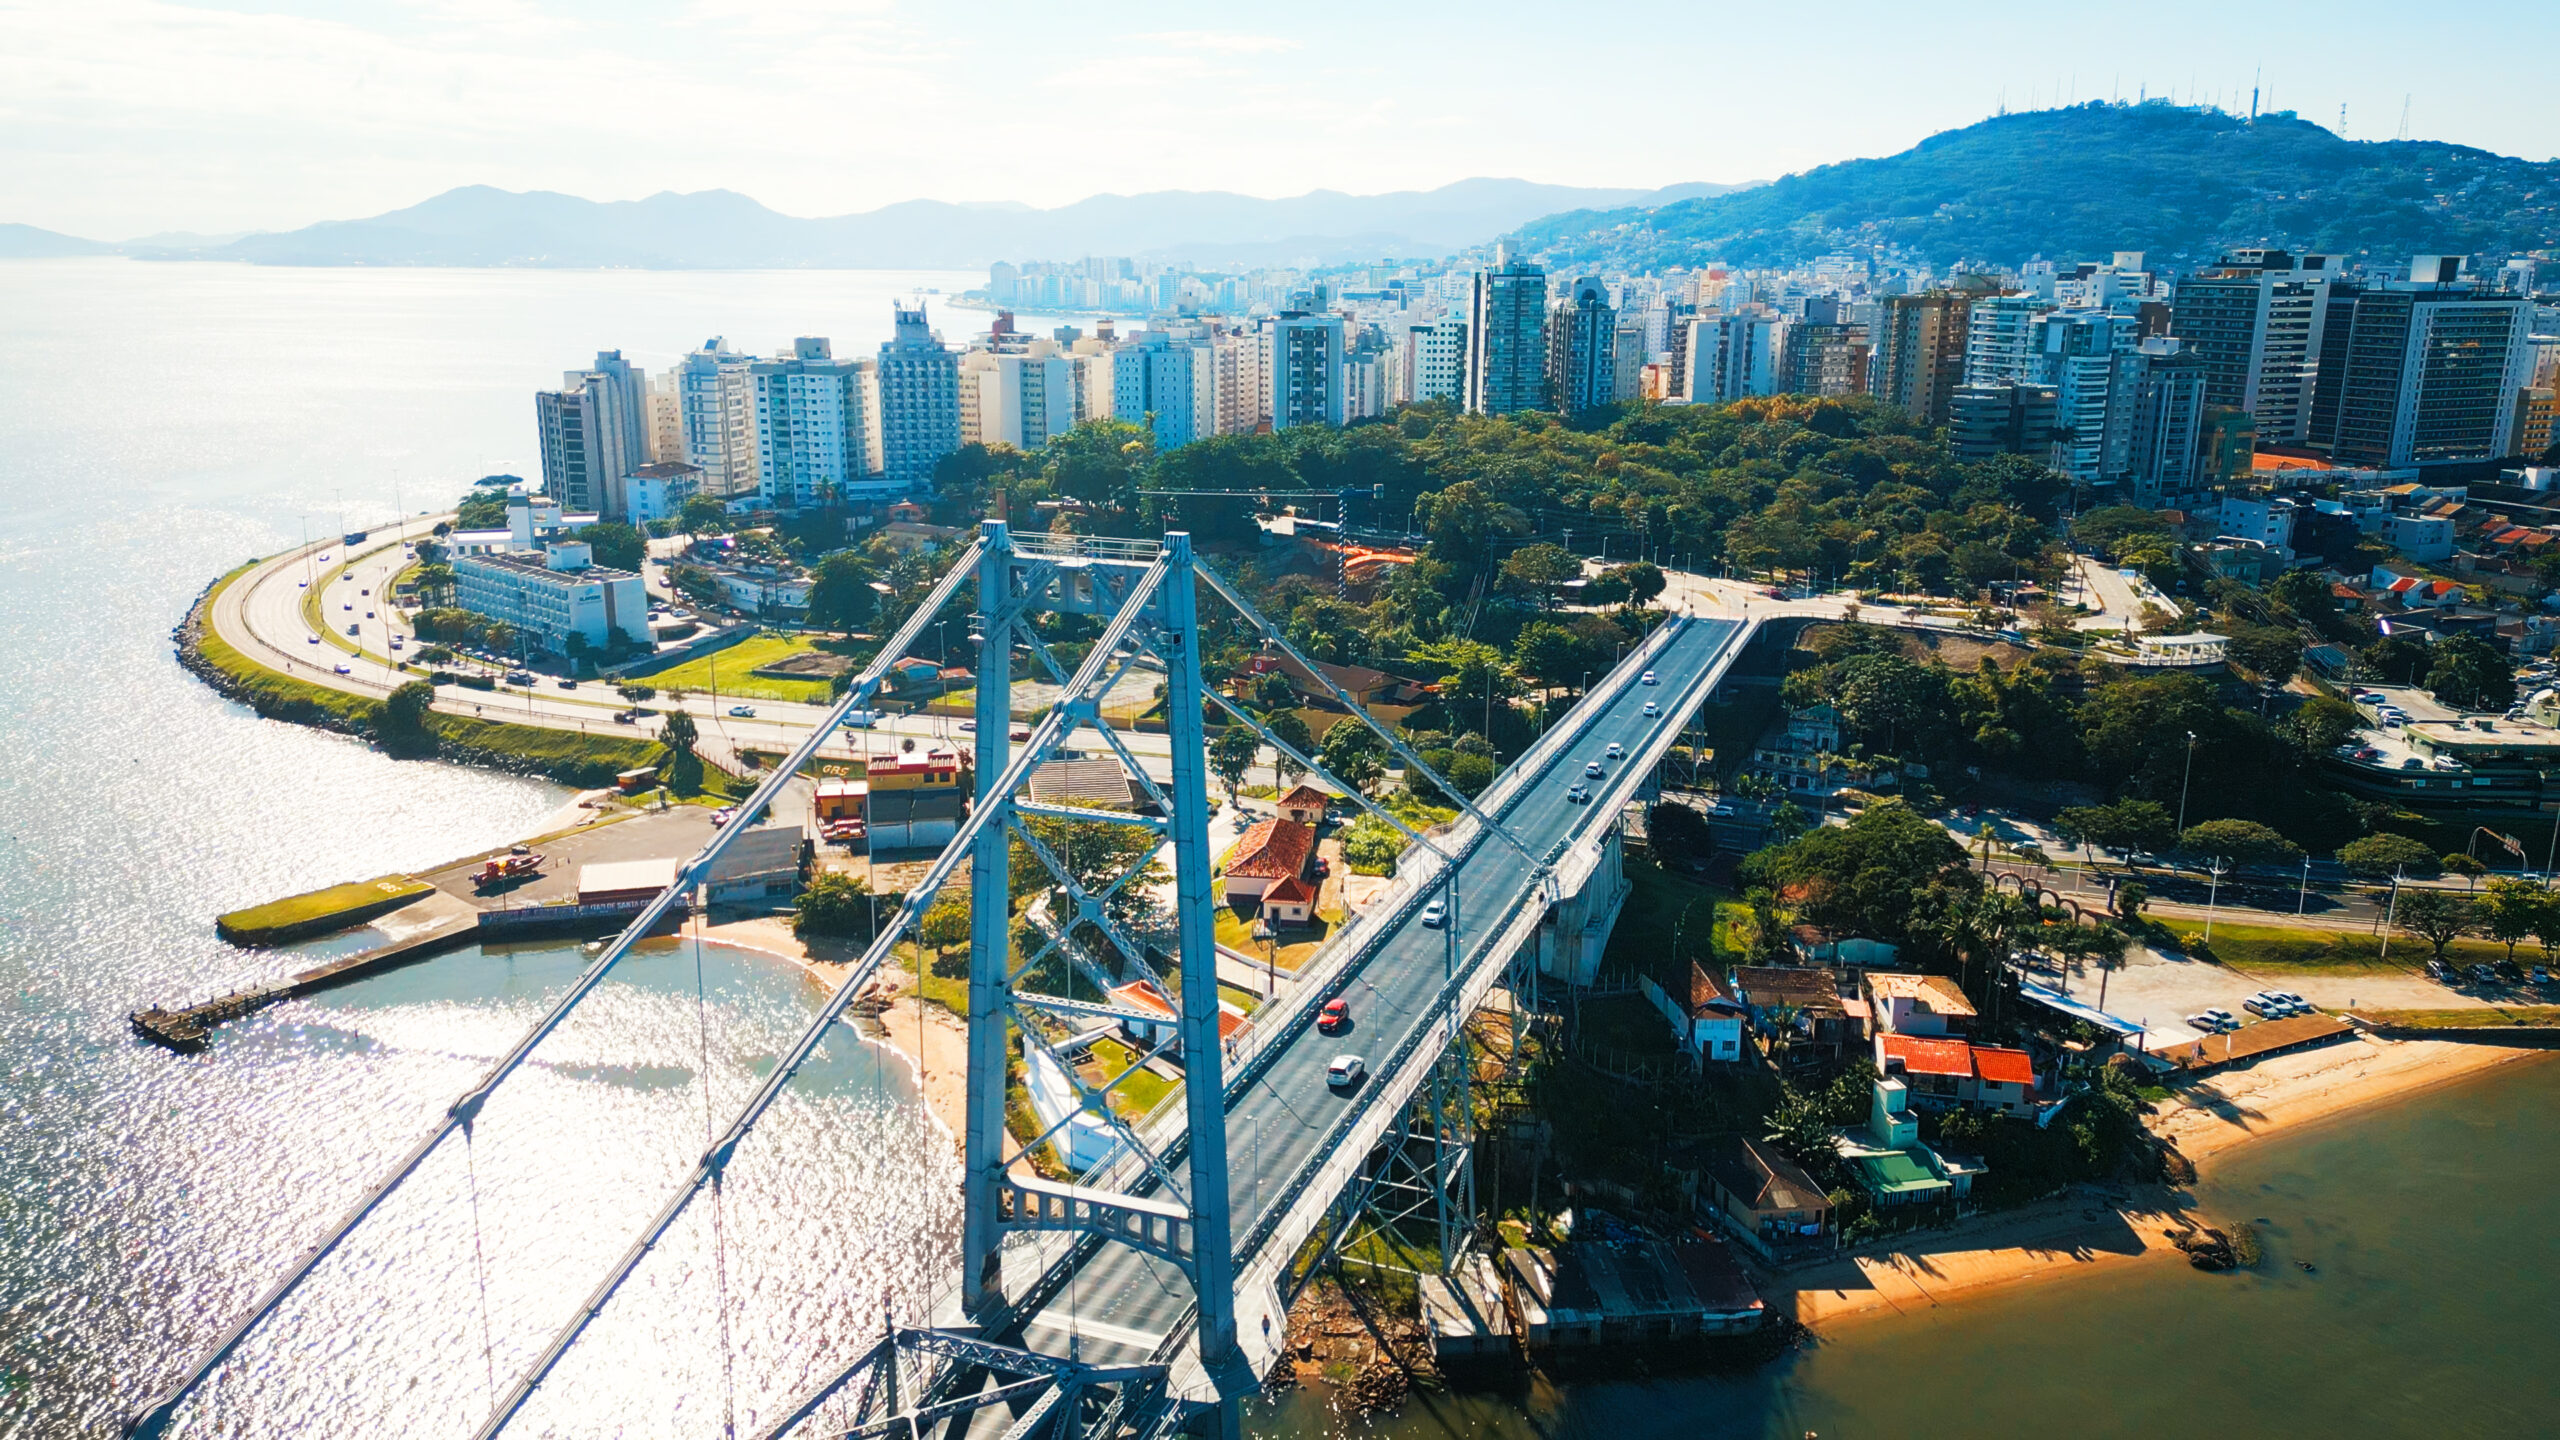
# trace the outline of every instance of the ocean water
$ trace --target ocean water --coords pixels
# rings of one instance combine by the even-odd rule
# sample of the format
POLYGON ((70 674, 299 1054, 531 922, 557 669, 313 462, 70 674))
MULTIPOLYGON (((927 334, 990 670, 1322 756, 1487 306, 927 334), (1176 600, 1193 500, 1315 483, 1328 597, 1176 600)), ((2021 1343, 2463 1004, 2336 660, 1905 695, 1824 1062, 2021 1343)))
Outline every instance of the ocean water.
MULTIPOLYGON (((209 579, 299 538, 450 502, 480 473, 534 474, 532 391, 608 347, 653 370, 714 333, 761 352, 811 333, 863 354, 887 336, 892 303, 977 278, 944 274, 300 270, 74 259, 0 264, 0 633, 0 1437, 99 1434, 161 1382, 379 1173, 577 971, 574 951, 466 952, 256 1017, 197 1058, 170 1057, 129 1037, 124 1014, 295 968, 296 955, 234 951, 211 934, 216 912, 323 883, 435 863, 524 832, 566 797, 540 782, 380 757, 359 743, 261 720, 208 692, 171 662, 168 632, 209 579)), ((710 949, 698 1006, 691 953, 636 959, 490 1108, 470 1150, 441 1153, 213 1387, 186 1434, 330 1436, 469 1434, 504 1379, 558 1322, 702 1147, 705 1075, 724 1119, 816 1002, 806 979, 779 961, 710 949)), ((716 1247, 692 1225, 651 1261, 522 1433, 702 1435, 733 1392, 744 1415, 866 1340, 886 1299, 926 1282, 949 1249, 950 1151, 921 1118, 903 1069, 846 1036, 742 1154, 716 1247), (709 1287, 681 1283, 726 1258, 727 1350, 709 1287)), ((950 334, 982 327, 984 315, 942 312, 950 334)))

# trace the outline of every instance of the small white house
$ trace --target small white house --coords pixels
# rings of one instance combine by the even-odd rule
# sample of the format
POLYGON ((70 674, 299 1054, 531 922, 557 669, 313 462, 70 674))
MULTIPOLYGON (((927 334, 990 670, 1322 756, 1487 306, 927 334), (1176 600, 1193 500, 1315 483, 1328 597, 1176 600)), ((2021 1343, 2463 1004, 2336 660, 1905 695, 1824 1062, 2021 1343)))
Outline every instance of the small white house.
POLYGON ((1683 1003, 1649 977, 1640 977, 1641 990, 1669 1020, 1678 1044, 1698 1062, 1733 1062, 1742 1059, 1741 1040, 1748 1009, 1717 975, 1693 961, 1689 967, 1688 995, 1683 1003))

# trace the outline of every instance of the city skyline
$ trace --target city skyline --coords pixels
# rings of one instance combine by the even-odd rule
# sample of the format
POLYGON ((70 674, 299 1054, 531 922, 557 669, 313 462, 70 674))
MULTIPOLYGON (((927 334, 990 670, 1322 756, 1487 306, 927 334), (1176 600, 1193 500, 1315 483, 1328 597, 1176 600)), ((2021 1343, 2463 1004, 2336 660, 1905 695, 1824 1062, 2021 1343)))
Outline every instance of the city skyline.
POLYGON ((1601 13, 1560 39, 1535 11, 1426 10, 1388 17, 1323 5, 1228 16, 1213 30, 1172 6, 1130 5, 1106 17, 1009 10, 966 32, 941 17, 887 3, 812 19, 728 2, 631 6, 601 20, 574 6, 488 0, 343 17, 126 0, 71 10, 8 0, 13 142, 4 163, 19 222, 101 239, 282 229, 383 211, 464 183, 619 199, 719 187, 747 192, 788 214, 850 214, 909 199, 1057 206, 1092 195, 1216 189, 1272 198, 1322 189, 1374 195, 1482 175, 1644 188, 1689 181, 1744 182, 1893 150, 2000 110, 2137 95, 2283 110, 2373 140, 2407 132, 2533 158, 2560 151, 2560 125, 2524 86, 2479 83, 2474 28, 2415 31, 2378 7, 2350 7, 2313 33, 2275 19, 2170 5, 2133 41, 2099 17, 1995 7, 1959 28, 1914 29, 1884 10, 1853 6, 1810 71, 1782 17, 1601 13), (1613 108, 1521 106, 1519 97, 1560 75, 1685 55, 1766 58, 1718 68, 1720 126, 1654 124, 1631 146, 1613 108), (1084 138, 1025 148, 1019 129, 1030 112, 1084 138), (2212 74, 2175 42, 2203 28, 2215 38, 2212 74), (1810 107, 1803 94, 1822 75, 1853 78, 1810 107), (846 143, 884 122, 898 144, 846 143), (777 112, 821 123, 774 128, 777 112))

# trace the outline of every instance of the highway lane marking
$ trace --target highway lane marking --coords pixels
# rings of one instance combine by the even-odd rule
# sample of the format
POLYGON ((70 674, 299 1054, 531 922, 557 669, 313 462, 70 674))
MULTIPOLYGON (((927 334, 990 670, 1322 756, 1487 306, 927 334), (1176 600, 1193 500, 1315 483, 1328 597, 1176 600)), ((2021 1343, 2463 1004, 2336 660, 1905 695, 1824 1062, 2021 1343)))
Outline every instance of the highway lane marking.
POLYGON ((1150 1351, 1163 1340, 1163 1335, 1103 1322, 1062 1317, 1048 1310, 1043 1310, 1026 1322, 1026 1328, 1046 1329, 1064 1333, 1077 1333, 1150 1351))

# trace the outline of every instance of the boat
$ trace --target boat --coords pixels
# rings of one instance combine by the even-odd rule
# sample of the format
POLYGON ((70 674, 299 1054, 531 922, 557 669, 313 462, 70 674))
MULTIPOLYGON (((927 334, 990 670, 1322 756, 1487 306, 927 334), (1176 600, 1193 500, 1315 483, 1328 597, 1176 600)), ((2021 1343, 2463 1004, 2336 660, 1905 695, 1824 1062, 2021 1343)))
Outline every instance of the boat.
POLYGON ((483 890, 507 881, 520 879, 538 874, 545 857, 540 853, 524 852, 488 858, 473 877, 474 887, 483 890))

